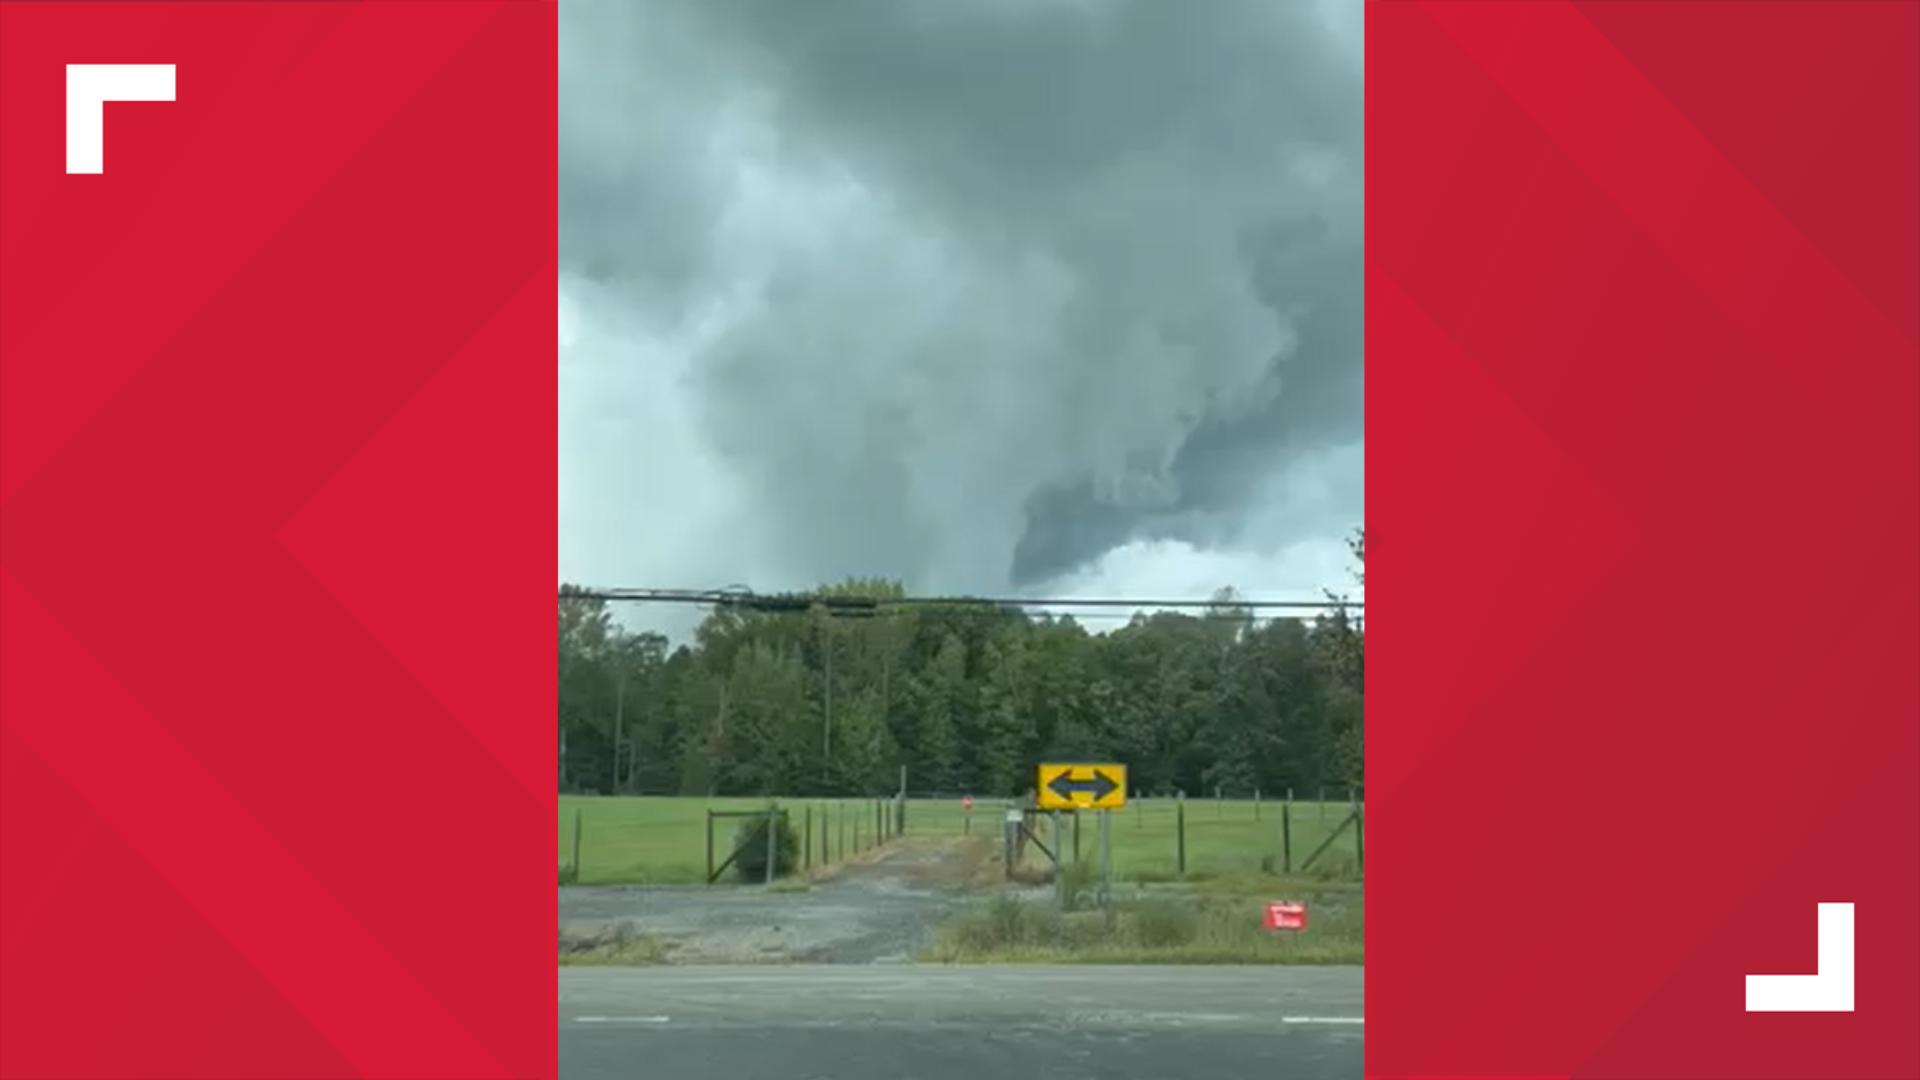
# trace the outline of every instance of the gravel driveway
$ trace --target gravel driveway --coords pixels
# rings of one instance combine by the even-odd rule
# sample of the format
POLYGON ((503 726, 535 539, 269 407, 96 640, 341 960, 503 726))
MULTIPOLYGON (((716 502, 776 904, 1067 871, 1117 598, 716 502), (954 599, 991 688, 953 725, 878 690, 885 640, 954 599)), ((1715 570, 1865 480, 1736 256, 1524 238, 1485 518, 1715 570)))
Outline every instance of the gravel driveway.
POLYGON ((669 962, 688 964, 791 962, 864 964, 910 962, 944 916, 964 900, 969 884, 990 880, 997 868, 991 841, 908 836, 849 863, 805 891, 783 891, 748 885, 682 886, 567 886, 558 890, 561 943, 594 941, 624 927, 664 942, 669 962))

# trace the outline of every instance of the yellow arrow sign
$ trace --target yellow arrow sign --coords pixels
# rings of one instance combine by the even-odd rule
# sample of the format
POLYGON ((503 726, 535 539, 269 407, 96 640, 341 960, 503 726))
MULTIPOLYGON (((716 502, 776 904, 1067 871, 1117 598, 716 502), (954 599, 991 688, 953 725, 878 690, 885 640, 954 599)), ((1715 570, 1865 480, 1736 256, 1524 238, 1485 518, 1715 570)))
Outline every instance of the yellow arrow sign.
POLYGON ((1119 764, 1043 764, 1038 767, 1036 790, 1038 807, 1042 809, 1119 809, 1126 804, 1126 766, 1119 764))

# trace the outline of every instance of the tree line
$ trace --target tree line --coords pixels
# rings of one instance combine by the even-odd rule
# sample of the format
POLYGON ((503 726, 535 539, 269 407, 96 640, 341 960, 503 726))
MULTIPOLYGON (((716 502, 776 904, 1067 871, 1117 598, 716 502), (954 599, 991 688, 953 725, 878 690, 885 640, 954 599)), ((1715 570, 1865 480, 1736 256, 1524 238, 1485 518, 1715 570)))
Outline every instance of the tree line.
POLYGON ((890 608, 905 592, 897 581, 853 580, 784 599, 776 611, 722 604, 702 621, 691 642, 672 649, 662 635, 624 629, 604 602, 563 586, 559 607, 559 719, 562 791, 749 795, 867 795, 894 791, 904 764, 911 791, 1001 796, 1031 789, 1034 765, 1045 760, 1113 760, 1129 765, 1131 787, 1149 793, 1304 792, 1363 785, 1363 625, 1341 610, 1314 619, 1258 618, 1225 589, 1203 613, 1143 612, 1110 633, 1091 633, 1075 619, 979 602, 890 608), (881 601, 863 616, 813 601, 830 596, 881 601))

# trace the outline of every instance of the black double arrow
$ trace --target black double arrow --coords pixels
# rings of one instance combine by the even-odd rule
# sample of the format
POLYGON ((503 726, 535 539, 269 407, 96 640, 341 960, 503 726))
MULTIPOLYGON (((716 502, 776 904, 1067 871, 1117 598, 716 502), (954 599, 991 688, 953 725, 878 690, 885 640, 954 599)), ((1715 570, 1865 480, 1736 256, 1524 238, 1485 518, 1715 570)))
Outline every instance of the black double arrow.
POLYGON ((1070 779, 1070 772, 1062 772, 1046 785, 1062 800, 1071 801, 1073 793, 1081 791, 1091 792, 1096 802, 1102 800, 1121 786, 1101 770, 1094 769, 1092 778, 1085 780, 1070 779))

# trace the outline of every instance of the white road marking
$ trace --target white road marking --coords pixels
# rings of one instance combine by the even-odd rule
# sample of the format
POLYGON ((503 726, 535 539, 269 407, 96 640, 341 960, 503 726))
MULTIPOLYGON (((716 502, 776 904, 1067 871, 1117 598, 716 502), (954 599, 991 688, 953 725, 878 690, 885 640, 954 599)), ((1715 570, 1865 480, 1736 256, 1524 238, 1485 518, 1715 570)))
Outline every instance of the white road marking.
POLYGON ((1280 1022, 1288 1024, 1364 1024, 1364 1017, 1317 1017, 1283 1016, 1280 1022))
POLYGON ((670 1022, 670 1017, 662 1015, 651 1015, 649 1016, 582 1016, 574 1018, 576 1023, 638 1023, 657 1024, 670 1022))

